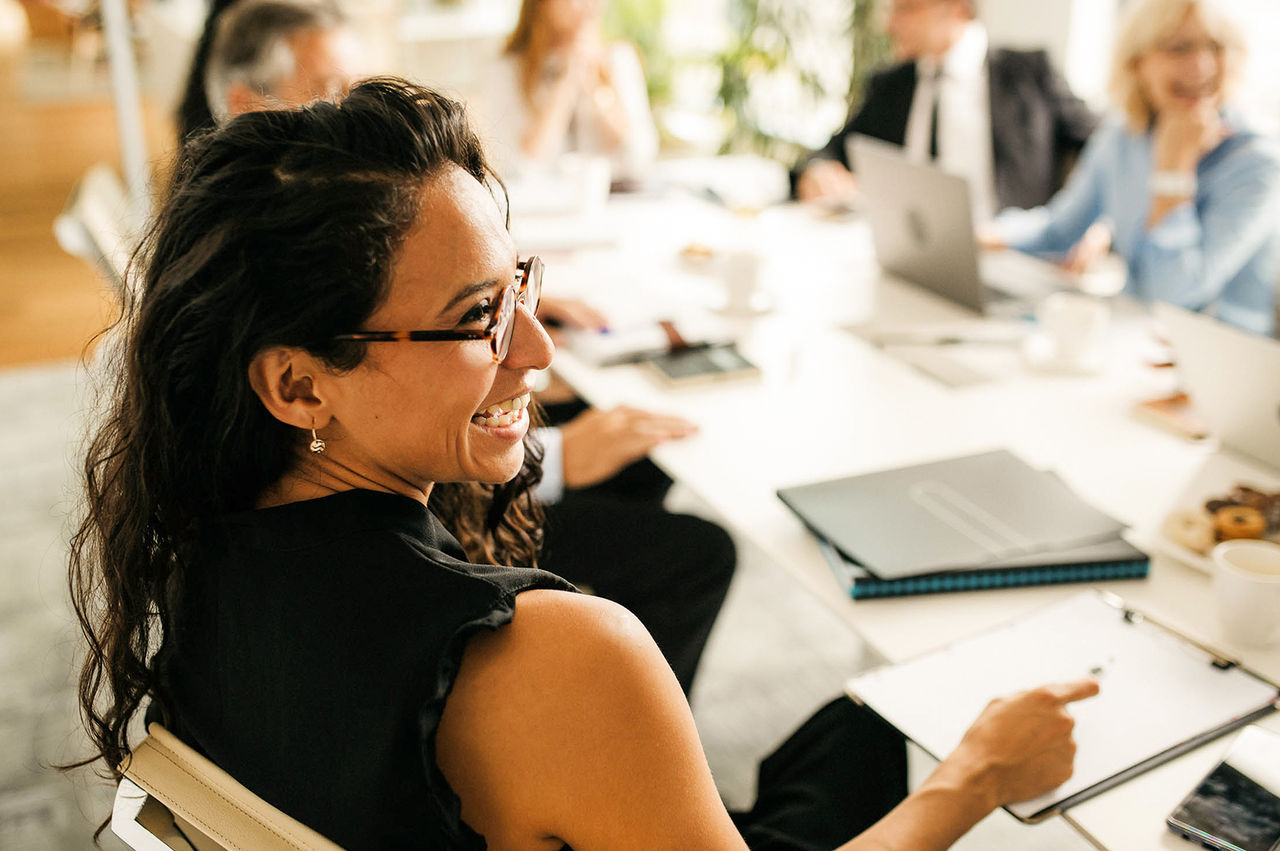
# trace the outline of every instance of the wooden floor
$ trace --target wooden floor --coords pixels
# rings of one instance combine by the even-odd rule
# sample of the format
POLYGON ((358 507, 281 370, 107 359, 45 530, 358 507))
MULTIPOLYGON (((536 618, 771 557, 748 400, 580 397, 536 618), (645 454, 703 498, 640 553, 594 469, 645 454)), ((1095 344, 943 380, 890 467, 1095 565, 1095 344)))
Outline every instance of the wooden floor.
MULTIPOLYGON (((92 337, 113 318, 116 306, 93 268, 59 248, 51 226, 79 177, 95 162, 107 162, 120 171, 119 146, 112 103, 102 95, 85 99, 38 102, 22 96, 25 53, 0 55, 0 366, 81 357, 92 337)), ((171 132, 167 117, 150 108, 147 114, 147 132, 153 157, 167 157, 171 132)))

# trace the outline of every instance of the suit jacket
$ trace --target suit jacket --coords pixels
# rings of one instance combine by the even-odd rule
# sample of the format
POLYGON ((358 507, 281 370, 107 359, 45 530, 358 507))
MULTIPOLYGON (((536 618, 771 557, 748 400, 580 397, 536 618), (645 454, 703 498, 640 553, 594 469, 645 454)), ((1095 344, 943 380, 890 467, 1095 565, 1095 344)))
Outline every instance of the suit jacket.
MULTIPOLYGON (((1045 51, 1021 51, 992 48, 987 59, 989 81, 995 191, 998 206, 1028 208, 1046 203, 1062 182, 1071 164, 1098 122, 1094 113, 1070 90, 1065 80, 1052 69, 1045 51)), ((802 162, 800 168, 817 158, 835 159, 852 168, 847 159, 845 139, 855 132, 903 146, 918 76, 915 61, 901 63, 871 76, 862 105, 826 146, 802 162)))

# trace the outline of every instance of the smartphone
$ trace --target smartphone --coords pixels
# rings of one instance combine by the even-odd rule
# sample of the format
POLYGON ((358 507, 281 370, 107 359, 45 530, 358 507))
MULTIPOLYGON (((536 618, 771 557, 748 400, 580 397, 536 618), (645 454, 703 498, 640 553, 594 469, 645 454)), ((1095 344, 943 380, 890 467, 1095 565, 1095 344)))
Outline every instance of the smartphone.
POLYGON ((1171 830, 1208 848, 1226 851, 1274 851, 1280 847, 1280 736, 1255 725, 1243 729, 1223 759, 1178 806, 1168 818, 1167 823, 1171 830))

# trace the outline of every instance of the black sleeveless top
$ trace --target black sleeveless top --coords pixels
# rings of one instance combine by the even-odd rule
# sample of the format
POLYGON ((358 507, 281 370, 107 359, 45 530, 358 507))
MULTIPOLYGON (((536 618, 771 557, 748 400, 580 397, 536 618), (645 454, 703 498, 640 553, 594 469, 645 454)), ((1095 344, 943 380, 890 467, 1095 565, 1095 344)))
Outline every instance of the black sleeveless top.
POLYGON ((460 820, 460 802, 435 763, 435 733, 469 636, 482 629, 494 630, 512 621, 517 593, 537 587, 573 591, 567 582, 544 571, 468 564, 460 546, 422 504, 401 496, 358 490, 323 498, 225 516, 202 527, 194 559, 186 566, 160 668, 170 731, 205 754, 255 794, 346 848, 484 849, 485 841, 460 820))

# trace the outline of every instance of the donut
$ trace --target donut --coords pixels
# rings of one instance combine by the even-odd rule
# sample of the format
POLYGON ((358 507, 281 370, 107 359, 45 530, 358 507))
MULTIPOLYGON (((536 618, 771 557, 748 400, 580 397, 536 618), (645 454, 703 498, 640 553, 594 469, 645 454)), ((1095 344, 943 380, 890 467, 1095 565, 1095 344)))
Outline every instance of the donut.
POLYGON ((1163 534, 1171 541, 1178 545, 1205 555, 1215 544, 1215 529, 1213 519, 1206 513, 1196 510, 1178 510, 1168 515, 1162 527, 1163 534))
POLYGON ((1245 538, 1259 538, 1265 535, 1267 526, 1266 518, 1258 509, 1242 505, 1220 508, 1213 516, 1213 524, 1219 540, 1227 540, 1245 538))
POLYGON ((1264 515, 1267 521, 1267 528, 1269 533, 1274 533, 1280 531, 1280 494, 1272 494, 1267 508, 1263 510, 1264 515))
POLYGON ((1230 502, 1240 505, 1251 507, 1265 514, 1271 502, 1271 497, 1266 493, 1244 484, 1238 484, 1227 497, 1230 502))

